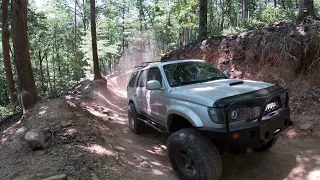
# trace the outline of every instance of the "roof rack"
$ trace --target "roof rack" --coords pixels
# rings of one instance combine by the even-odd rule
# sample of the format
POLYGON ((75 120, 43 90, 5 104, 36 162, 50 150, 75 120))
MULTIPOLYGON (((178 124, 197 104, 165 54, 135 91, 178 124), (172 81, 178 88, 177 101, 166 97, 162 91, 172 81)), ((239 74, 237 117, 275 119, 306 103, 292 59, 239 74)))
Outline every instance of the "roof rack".
POLYGON ((134 66, 134 68, 142 68, 147 66, 143 66, 141 65, 139 66, 134 66))
POLYGON ((147 62, 143 62, 141 64, 143 65, 134 66, 134 68, 143 68, 149 65, 150 64, 157 63, 161 63, 161 61, 151 61, 147 62))
POLYGON ((150 61, 148 62, 142 62, 142 64, 147 64, 158 63, 162 61, 150 61))

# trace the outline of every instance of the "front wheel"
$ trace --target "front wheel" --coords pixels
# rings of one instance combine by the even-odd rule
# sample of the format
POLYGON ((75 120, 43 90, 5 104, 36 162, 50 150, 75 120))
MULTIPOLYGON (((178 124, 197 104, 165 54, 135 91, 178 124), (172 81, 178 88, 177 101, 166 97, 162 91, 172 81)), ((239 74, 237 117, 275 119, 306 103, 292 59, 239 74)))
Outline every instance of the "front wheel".
POLYGON ((188 129, 183 129, 174 133, 168 138, 167 145, 168 152, 169 158, 173 168, 176 172, 180 179, 187 180, 217 180, 221 177, 222 173, 222 163, 221 158, 218 151, 212 142, 208 139, 203 136, 195 129, 187 128, 188 129))
POLYGON ((139 120, 138 119, 138 114, 135 109, 134 104, 130 103, 128 109, 128 116, 129 126, 130 130, 136 134, 138 134, 142 132, 144 130, 145 126, 144 122, 143 122, 139 120))

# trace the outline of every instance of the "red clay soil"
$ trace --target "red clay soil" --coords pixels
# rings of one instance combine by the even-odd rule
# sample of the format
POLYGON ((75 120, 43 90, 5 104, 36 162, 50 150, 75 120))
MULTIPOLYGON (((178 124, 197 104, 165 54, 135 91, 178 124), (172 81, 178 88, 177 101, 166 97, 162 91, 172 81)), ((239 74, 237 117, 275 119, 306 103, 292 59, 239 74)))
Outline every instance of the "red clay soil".
MULTIPOLYGON (((59 174, 67 174, 69 179, 82 180, 94 179, 107 180, 123 179, 160 180, 166 179, 171 180, 177 180, 166 155, 166 141, 168 135, 159 133, 149 129, 141 135, 135 135, 129 129, 127 123, 127 111, 126 92, 118 87, 124 86, 113 82, 121 82, 125 84, 129 74, 125 74, 108 80, 108 86, 105 81, 85 81, 75 87, 65 99, 44 100, 27 113, 26 117, 19 122, 5 128, 1 131, 0 160, 0 179, 6 180, 12 179, 16 180, 29 179, 36 180, 59 174), (31 151, 23 138, 26 131, 33 128, 48 129, 46 149, 41 151, 31 151)), ((292 119, 296 122, 306 122, 312 125, 305 130, 301 130, 300 123, 281 135, 278 142, 269 152, 240 155, 235 156, 227 153, 222 154, 222 158, 224 167, 222 180, 247 179, 278 180, 282 179, 293 180, 318 180, 320 176, 320 151, 319 116, 316 114, 320 104, 303 110, 303 114, 295 112, 292 119)))

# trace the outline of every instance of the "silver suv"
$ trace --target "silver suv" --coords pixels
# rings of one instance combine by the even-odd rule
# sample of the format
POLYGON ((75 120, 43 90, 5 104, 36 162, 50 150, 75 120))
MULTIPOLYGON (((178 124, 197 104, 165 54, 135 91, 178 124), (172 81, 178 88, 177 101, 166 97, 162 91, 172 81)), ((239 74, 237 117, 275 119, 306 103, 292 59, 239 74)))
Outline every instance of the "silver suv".
POLYGON ((150 126, 158 131, 172 133, 168 139, 167 146, 169 158, 173 167, 181 179, 204 180, 219 179, 222 173, 222 165, 219 151, 226 151, 234 153, 243 152, 250 150, 265 151, 272 147, 277 140, 278 135, 291 124, 287 90, 278 85, 262 82, 247 80, 230 79, 227 74, 220 71, 209 62, 201 60, 181 60, 165 62, 147 62, 137 68, 131 77, 127 88, 128 112, 129 126, 132 131, 137 134, 141 133, 146 126, 150 126))

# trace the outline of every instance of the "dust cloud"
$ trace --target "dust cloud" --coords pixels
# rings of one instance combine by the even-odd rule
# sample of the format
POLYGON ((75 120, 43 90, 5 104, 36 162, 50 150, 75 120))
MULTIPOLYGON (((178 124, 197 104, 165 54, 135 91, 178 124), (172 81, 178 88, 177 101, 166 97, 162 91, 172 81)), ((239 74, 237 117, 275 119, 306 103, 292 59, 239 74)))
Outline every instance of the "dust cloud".
POLYGON ((153 33, 151 31, 148 31, 137 34, 136 36, 132 37, 128 44, 128 47, 125 48, 119 61, 119 65, 117 70, 112 74, 110 75, 119 87, 121 89, 125 89, 131 75, 134 70, 134 67, 141 65, 143 61, 144 62, 156 61, 156 58, 160 55, 157 51, 158 47, 157 43, 154 39, 153 33))

